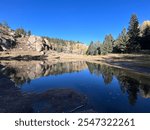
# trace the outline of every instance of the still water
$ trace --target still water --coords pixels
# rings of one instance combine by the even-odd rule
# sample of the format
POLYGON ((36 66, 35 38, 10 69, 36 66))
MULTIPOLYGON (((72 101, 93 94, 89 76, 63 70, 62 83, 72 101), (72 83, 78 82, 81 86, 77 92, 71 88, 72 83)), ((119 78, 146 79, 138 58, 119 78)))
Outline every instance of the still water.
POLYGON ((103 64, 99 64, 87 62, 71 62, 57 63, 35 62, 5 62, 0 64, 0 112, 19 112, 23 113, 25 112, 38 113, 36 112, 45 113, 53 113, 57 112, 62 113, 62 112, 71 113, 77 113, 81 112, 86 113, 93 112, 100 113, 113 112, 111 113, 138 112, 150 112, 150 76, 147 76, 132 72, 121 69, 114 68, 103 64))

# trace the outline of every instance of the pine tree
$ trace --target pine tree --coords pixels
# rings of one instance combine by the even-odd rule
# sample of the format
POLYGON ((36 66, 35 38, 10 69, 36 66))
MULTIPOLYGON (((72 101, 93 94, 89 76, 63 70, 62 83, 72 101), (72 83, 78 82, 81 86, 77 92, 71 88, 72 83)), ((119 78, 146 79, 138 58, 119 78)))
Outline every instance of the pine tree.
POLYGON ((140 32, 138 19, 136 15, 134 13, 131 17, 130 21, 129 25, 130 24, 128 28, 128 34, 129 38, 128 43, 128 51, 130 52, 134 52, 139 50, 140 49, 139 40, 139 36, 140 32))
POLYGON ((27 33, 28 36, 32 36, 30 35, 32 34, 30 30, 27 32, 27 33))
POLYGON ((102 54, 112 53, 113 49, 114 40, 111 34, 110 35, 106 35, 106 36, 101 49, 102 54))
POLYGON ((102 43, 101 45, 100 41, 97 41, 95 44, 95 55, 100 55, 101 53, 101 47, 102 43))
POLYGON ((25 29, 21 28, 19 28, 15 30, 15 35, 18 37, 26 36, 27 33, 26 33, 25 29))
POLYGON ((93 53, 93 46, 94 42, 92 40, 91 42, 86 53, 88 55, 92 55, 93 53))
POLYGON ((118 53, 125 53, 127 50, 127 45, 129 38, 129 37, 125 28, 124 28, 121 33, 117 39, 114 43, 114 48, 113 52, 118 53))
POLYGON ((95 44, 92 40, 92 42, 90 44, 88 49, 86 53, 88 55, 100 55, 101 53, 101 44, 98 40, 95 44))
POLYGON ((150 50, 150 26, 148 25, 146 26, 145 27, 143 31, 142 32, 141 44, 140 42, 141 45, 141 48, 145 50, 150 50))

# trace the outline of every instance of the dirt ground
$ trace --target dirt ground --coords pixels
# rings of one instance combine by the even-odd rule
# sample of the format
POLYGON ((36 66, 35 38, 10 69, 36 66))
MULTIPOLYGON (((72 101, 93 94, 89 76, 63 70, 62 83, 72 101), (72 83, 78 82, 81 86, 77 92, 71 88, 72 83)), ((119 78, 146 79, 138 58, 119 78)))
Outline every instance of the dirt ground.
POLYGON ((146 54, 112 54, 96 56, 90 56, 84 55, 70 54, 62 53, 50 52, 46 54, 43 54, 39 52, 34 51, 34 52, 25 51, 19 50, 21 51, 14 51, 4 52, 0 52, 0 62, 11 61, 11 62, 16 60, 23 61, 44 61, 42 60, 49 62, 62 62, 81 61, 86 61, 96 63, 101 63, 116 67, 121 68, 123 68, 135 71, 142 73, 146 73, 146 74, 150 75, 150 55, 146 54))

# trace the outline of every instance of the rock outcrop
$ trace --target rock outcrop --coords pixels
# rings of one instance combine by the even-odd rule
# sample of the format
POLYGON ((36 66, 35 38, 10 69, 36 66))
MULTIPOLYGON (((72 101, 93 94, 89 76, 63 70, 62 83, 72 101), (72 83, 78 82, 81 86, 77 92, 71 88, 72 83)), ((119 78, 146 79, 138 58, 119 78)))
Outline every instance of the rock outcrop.
POLYGON ((15 31, 1 25, 0 26, 0 51, 5 51, 9 49, 13 49, 15 46, 15 51, 19 50, 30 51, 36 51, 44 54, 50 51, 62 52, 67 53, 81 54, 85 54, 87 50, 88 46, 87 46, 83 44, 70 41, 60 40, 56 40, 58 39, 53 40, 53 42, 49 41, 48 38, 37 36, 32 35, 30 36, 26 35, 21 35, 21 37, 18 37, 15 33, 15 31))
POLYGON ((5 51, 11 48, 13 48, 13 47, 15 44, 15 40, 14 36, 15 36, 13 32, 10 30, 1 26, 0 27, 0 51, 5 51))
POLYGON ((27 44, 28 42, 28 45, 35 49, 35 50, 39 52, 44 51, 48 51, 50 48, 50 44, 48 44, 48 43, 44 38, 37 36, 30 36, 28 39, 27 44))

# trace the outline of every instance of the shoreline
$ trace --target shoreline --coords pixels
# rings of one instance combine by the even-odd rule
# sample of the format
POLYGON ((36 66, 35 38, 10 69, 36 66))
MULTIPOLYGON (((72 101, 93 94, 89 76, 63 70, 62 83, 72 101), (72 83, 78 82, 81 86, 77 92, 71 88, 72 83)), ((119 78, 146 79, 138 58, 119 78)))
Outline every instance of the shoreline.
POLYGON ((112 54, 95 56, 91 56, 74 54, 61 53, 51 52, 48 54, 46 54, 44 55, 39 52, 33 51, 34 52, 24 51, 20 51, 14 52, 11 51, 7 52, 0 52, 0 63, 7 62, 25 61, 29 62, 34 61, 45 61, 49 63, 56 62, 56 63, 61 62, 69 62, 82 61, 99 64, 106 64, 106 65, 120 69, 123 69, 144 75, 150 76, 150 55, 146 54, 112 54))

